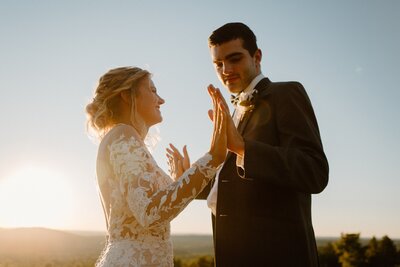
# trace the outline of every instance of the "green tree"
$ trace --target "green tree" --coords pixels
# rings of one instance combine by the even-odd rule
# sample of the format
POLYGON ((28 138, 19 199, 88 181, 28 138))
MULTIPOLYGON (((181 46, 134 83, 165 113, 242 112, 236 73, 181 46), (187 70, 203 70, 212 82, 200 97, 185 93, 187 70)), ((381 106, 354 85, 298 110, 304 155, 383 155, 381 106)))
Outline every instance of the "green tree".
POLYGON ((339 257, 339 261, 342 265, 342 267, 358 267, 363 266, 364 262, 364 250, 360 242, 360 234, 359 233, 355 234, 341 234, 341 239, 337 241, 334 245, 335 252, 339 257))
POLYGON ((381 241, 377 241, 375 237, 371 239, 367 247, 365 254, 366 262, 368 267, 389 267, 396 266, 397 258, 397 251, 396 247, 394 243, 388 236, 384 236, 381 241))
POLYGON ((175 256, 174 261, 174 267, 183 267, 182 260, 180 258, 176 258, 175 256))
POLYGON ((380 259, 379 258, 379 243, 377 239, 376 239, 374 235, 371 240, 369 242, 366 249, 365 254, 366 265, 369 267, 372 267, 379 266, 380 259))
POLYGON ((338 256, 336 253, 334 246, 331 242, 330 242, 323 246, 318 248, 319 260, 321 267, 341 267, 338 260, 338 256))
POLYGON ((209 256, 202 256, 198 259, 197 264, 197 266, 200 267, 212 267, 214 266, 214 262, 213 257, 209 256))
POLYGON ((384 267, 391 267, 396 265, 397 251, 396 247, 394 243, 388 236, 384 236, 380 242, 379 243, 378 249, 381 260, 381 261, 379 266, 384 267))

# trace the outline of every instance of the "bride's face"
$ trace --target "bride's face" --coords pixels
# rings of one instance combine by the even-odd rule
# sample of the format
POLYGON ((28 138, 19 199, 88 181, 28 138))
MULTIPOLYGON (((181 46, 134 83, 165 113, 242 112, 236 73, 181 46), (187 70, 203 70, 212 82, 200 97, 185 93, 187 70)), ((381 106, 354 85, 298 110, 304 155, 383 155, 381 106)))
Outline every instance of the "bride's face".
POLYGON ((146 78, 140 82, 138 89, 138 93, 136 99, 137 112, 144 121, 147 126, 149 127, 162 121, 161 111, 160 110, 160 106, 165 103, 164 99, 163 99, 157 94, 157 90, 153 82, 150 78, 146 78))

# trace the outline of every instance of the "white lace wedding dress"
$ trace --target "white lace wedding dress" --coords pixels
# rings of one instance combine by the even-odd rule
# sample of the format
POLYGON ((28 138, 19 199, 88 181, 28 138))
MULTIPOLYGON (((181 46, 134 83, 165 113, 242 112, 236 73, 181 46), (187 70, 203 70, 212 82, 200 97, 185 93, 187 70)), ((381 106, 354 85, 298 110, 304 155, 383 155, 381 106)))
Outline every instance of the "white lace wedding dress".
POLYGON ((119 124, 109 131, 100 144, 97 161, 97 173, 99 188, 107 224, 108 235, 106 246, 96 264, 97 267, 111 266, 115 267, 158 266, 173 266, 173 251, 170 236, 170 221, 175 217, 189 204, 214 176, 217 169, 209 165, 211 158, 211 154, 206 154, 196 162, 175 182, 158 166, 133 127, 123 124, 119 124))

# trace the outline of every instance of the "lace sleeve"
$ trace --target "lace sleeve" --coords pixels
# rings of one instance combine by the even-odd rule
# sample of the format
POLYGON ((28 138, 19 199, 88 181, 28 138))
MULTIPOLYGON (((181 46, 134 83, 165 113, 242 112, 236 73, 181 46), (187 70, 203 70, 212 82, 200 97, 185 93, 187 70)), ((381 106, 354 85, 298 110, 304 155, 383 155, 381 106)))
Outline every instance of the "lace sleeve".
POLYGON ((214 176, 217 169, 209 164, 212 158, 208 153, 197 161, 176 181, 163 188, 157 188, 156 181, 160 175, 166 175, 162 173, 143 143, 133 136, 126 137, 122 135, 109 145, 110 161, 119 184, 122 193, 128 204, 129 208, 139 223, 145 227, 151 226, 163 221, 170 221, 182 211, 204 188, 214 176))

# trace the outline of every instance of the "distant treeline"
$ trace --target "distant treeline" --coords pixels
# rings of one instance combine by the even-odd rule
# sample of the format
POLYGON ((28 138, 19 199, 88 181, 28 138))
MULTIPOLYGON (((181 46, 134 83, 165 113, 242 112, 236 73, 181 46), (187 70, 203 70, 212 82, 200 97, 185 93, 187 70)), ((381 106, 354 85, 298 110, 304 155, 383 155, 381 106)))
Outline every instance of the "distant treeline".
MULTIPOLYGON (((374 237, 366 241, 365 239, 361 240, 359 232, 356 234, 342 234, 340 238, 336 241, 326 241, 330 239, 320 239, 318 243, 323 245, 318 246, 319 259, 321 267, 393 267, 400 266, 400 244, 396 246, 395 242, 387 236, 385 236, 380 239, 374 237)), ((214 260, 212 255, 203 256, 181 258, 176 255, 174 262, 175 267, 214 267, 214 260)))
POLYGON ((354 234, 342 234, 340 239, 335 242, 330 242, 325 245, 318 248, 321 266, 324 267, 389 267, 400 266, 400 249, 387 235, 379 239, 372 237, 367 244, 363 245, 363 242, 361 242, 359 233, 354 234))
MULTIPOLYGON (((104 236, 84 236, 46 229, 26 229, 8 230, 0 229, 0 267, 93 267, 104 245, 104 236)), ((317 243, 321 266, 326 267, 389 267, 400 266, 400 240, 393 241, 387 235, 379 239, 374 237, 370 239, 360 238, 360 234, 342 234, 340 238, 317 238, 317 243)), ((172 236, 174 247, 174 267, 214 267, 212 236, 208 235, 195 235, 187 236, 172 236)))

